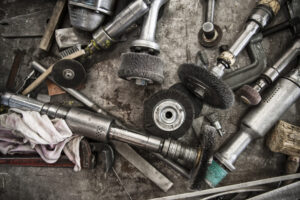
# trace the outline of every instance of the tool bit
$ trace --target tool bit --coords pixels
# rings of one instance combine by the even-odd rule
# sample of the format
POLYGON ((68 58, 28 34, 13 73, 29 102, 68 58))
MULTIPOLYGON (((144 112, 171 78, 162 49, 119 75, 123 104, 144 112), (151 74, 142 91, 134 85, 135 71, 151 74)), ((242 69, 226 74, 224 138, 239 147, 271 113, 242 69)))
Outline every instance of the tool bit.
POLYGON ((234 163, 252 140, 263 137, 274 125, 280 118, 288 108, 298 100, 300 96, 300 63, 297 68, 293 70, 288 76, 281 78, 273 88, 266 96, 261 104, 250 111, 242 120, 240 131, 228 142, 215 154, 214 158, 217 159, 209 168, 209 172, 205 179, 210 185, 215 186, 227 175, 227 170, 231 171, 235 171, 234 163), (223 168, 224 165, 226 169, 223 168))
POLYGON ((220 136, 223 137, 225 133, 225 132, 222 127, 219 121, 216 113, 211 113, 213 114, 210 114, 206 116, 208 120, 211 124, 211 125, 215 127, 220 136))

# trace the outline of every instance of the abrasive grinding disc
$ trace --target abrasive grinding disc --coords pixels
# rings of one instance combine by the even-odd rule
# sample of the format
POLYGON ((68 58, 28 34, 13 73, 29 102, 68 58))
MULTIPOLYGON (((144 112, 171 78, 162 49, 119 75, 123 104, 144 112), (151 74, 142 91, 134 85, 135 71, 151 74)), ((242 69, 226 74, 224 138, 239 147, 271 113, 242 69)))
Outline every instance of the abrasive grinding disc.
POLYGON ((246 85, 245 85, 239 89, 237 93, 238 93, 238 95, 244 103, 248 104, 249 105, 256 105, 260 103, 262 99, 262 98, 259 92, 258 92, 250 86, 246 85))
POLYGON ((77 87, 85 81, 86 77, 86 72, 82 64, 79 62, 75 60, 67 59, 64 59, 60 60, 54 64, 53 69, 51 73, 55 82, 59 84, 61 86, 68 88, 75 88, 77 87))
POLYGON ((164 138, 172 138, 176 139, 184 135, 191 126, 193 120, 195 116, 195 110, 194 105, 190 98, 184 93, 178 90, 171 89, 167 90, 162 90, 152 95, 149 99, 144 102, 144 127, 146 131, 150 134, 164 138))

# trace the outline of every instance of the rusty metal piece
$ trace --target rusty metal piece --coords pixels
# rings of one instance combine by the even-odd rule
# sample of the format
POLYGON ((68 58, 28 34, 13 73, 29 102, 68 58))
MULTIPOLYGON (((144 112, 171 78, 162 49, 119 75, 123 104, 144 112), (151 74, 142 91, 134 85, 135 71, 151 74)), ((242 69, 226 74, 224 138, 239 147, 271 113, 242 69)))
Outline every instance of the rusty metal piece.
POLYGON ((20 65, 24 55, 24 52, 20 51, 21 50, 16 50, 15 55, 11 69, 9 74, 8 79, 6 83, 6 89, 9 91, 14 91, 16 86, 16 79, 18 71, 19 71, 20 65))
POLYGON ((43 159, 36 155, 18 156, 3 156, 3 154, 0 158, 0 165, 18 166, 29 167, 54 167, 73 168, 74 166, 74 164, 65 156, 61 156, 61 157, 57 162, 52 164, 46 163, 43 159))

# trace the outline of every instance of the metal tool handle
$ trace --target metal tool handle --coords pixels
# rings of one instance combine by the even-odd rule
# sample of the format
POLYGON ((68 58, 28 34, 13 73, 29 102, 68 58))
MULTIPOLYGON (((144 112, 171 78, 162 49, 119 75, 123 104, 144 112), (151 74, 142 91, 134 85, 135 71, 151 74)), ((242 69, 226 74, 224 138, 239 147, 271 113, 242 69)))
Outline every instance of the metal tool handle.
POLYGON ((169 0, 154 0, 151 4, 151 5, 150 9, 148 13, 145 17, 140 38, 141 39, 149 41, 155 41, 155 36, 157 24, 158 17, 160 8, 169 0))

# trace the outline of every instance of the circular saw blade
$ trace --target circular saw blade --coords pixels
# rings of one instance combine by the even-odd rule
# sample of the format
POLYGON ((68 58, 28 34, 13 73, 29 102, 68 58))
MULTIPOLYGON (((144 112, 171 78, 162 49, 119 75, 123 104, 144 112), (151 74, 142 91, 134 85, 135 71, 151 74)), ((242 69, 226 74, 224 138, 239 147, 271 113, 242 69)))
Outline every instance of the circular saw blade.
POLYGON ((81 63, 75 60, 68 59, 64 59, 55 63, 53 67, 52 74, 54 81, 60 85, 61 86, 69 88, 75 88, 82 84, 86 78, 86 73, 85 69, 81 63))

